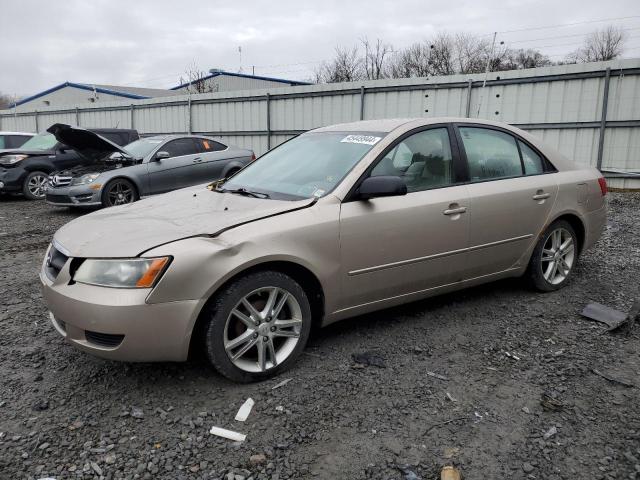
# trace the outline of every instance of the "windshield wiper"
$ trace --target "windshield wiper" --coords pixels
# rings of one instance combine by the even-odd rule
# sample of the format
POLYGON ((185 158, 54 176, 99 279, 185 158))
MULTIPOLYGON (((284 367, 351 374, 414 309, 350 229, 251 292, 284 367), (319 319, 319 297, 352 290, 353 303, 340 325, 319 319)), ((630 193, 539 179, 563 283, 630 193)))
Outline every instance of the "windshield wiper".
POLYGON ((259 198, 271 198, 268 194, 261 192, 251 191, 244 188, 231 189, 219 188, 215 190, 222 193, 230 193, 259 198))

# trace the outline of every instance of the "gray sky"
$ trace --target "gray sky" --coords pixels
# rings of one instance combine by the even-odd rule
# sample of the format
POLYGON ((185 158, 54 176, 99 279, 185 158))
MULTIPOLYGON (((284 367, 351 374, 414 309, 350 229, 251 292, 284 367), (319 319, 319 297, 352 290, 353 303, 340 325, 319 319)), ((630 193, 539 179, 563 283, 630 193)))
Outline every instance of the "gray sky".
POLYGON ((29 95, 66 81, 166 88, 176 85, 188 66, 195 62, 203 71, 216 66, 237 72, 240 67, 238 46, 242 46, 242 70, 247 73, 256 65, 256 74, 301 80, 308 79, 319 62, 331 58, 336 45, 352 45, 366 35, 371 41, 380 38, 397 48, 426 39, 440 31, 465 31, 481 35, 499 31, 498 38, 515 47, 538 47, 554 60, 577 48, 585 33, 611 22, 627 29, 627 57, 640 57, 640 2, 635 0, 460 0, 453 2, 414 0, 398 1, 296 0, 247 1, 181 0, 177 1, 123 0, 2 0, 0 38, 0 93, 29 95), (631 16, 636 18, 506 33, 512 30, 631 16))

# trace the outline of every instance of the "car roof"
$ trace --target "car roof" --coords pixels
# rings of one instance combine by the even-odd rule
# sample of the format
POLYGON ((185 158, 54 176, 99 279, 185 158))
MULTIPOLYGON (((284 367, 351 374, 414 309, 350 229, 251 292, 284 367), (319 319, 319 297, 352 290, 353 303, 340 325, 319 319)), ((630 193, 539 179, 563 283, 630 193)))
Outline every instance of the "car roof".
POLYGON ((404 125, 411 124, 416 127, 424 125, 447 123, 470 123, 490 125, 513 129, 514 127, 501 122, 487 120, 476 118, 454 117, 432 117, 430 118, 403 118, 389 119, 367 120, 338 124, 319 128, 311 131, 318 132, 379 132, 388 133, 404 125))

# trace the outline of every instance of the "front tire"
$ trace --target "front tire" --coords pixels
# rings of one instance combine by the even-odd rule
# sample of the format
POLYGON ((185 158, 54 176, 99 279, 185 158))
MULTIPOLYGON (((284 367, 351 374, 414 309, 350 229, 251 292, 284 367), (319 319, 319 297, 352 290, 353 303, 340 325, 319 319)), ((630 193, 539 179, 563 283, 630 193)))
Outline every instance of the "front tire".
POLYGON ((138 196, 136 188, 132 182, 123 178, 119 178, 110 181, 104 188, 102 193, 101 200, 103 206, 108 207, 127 204, 135 202, 138 198, 138 196))
POLYGON ((22 192, 25 197, 30 200, 40 200, 45 198, 46 192, 46 185, 48 181, 48 174, 41 171, 33 171, 27 175, 23 183, 22 192))
POLYGON ((552 223, 540 238, 533 252, 529 265, 529 273, 530 279, 535 288, 543 292, 555 291, 566 286, 577 264, 579 254, 577 236, 572 226, 567 221, 559 220, 552 223))
POLYGON ((289 368, 294 363, 305 347, 310 333, 312 320, 310 305, 306 293, 297 282, 285 274, 274 271, 264 271, 247 275, 233 282, 214 298, 203 311, 207 322, 204 331, 205 348, 208 359, 217 371, 233 381, 244 383, 267 379, 289 368))

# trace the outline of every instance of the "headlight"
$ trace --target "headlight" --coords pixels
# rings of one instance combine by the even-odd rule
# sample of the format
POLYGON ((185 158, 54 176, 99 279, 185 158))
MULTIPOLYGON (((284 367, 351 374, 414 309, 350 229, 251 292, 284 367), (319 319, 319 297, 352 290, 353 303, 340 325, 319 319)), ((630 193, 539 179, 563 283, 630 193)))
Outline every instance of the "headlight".
POLYGON ((73 278, 76 282, 100 286, 122 288, 151 288, 162 275, 170 261, 170 257, 119 259, 110 260, 104 259, 88 259, 83 262, 75 273, 73 278))
POLYGON ((92 183, 100 174, 98 173, 89 173, 91 174, 86 174, 79 177, 74 177, 71 182, 71 185, 83 185, 92 183))
POLYGON ((28 155, 23 155, 20 154, 16 155, 7 155, 0 157, 0 164, 5 165, 12 165, 19 162, 28 157, 28 155))

